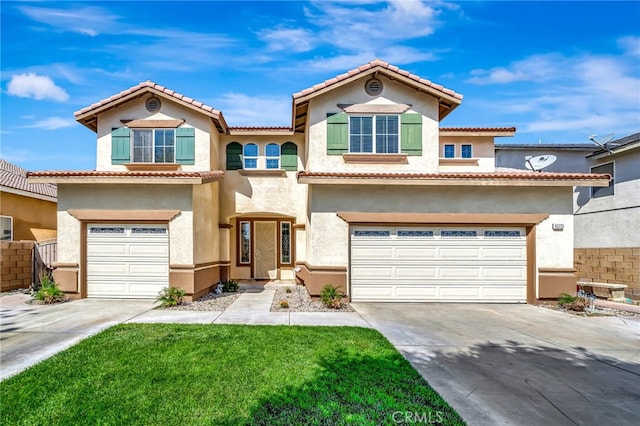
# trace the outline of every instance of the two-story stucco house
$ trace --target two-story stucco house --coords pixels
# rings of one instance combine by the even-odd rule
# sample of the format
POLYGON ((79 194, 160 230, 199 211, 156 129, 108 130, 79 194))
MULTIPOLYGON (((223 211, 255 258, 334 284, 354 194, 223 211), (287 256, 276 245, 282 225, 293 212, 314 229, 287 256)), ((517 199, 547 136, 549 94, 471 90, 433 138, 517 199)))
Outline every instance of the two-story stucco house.
POLYGON ((76 112, 76 120, 97 133, 97 170, 32 172, 30 180, 58 184, 58 268, 54 276, 64 290, 79 297, 154 297, 166 285, 184 288, 190 297, 200 297, 222 278, 300 280, 314 296, 327 283, 342 286, 353 301, 532 302, 574 289, 572 192, 574 186, 608 186, 607 174, 532 172, 495 168, 494 138, 513 136, 515 128, 442 128, 439 123, 462 103, 462 95, 377 59, 364 65, 293 95, 291 128, 230 127, 220 111, 154 83, 145 82, 76 112))

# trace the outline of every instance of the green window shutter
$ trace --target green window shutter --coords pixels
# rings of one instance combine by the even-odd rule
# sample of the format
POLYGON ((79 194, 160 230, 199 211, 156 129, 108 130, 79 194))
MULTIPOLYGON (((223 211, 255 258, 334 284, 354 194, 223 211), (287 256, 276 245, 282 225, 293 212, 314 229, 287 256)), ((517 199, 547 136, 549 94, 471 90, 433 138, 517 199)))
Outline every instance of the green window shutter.
POLYGON ((327 114, 327 155, 340 155, 348 152, 348 114, 344 112, 342 112, 335 114, 327 114))
POLYGON ((112 164, 125 164, 130 162, 130 129, 126 127, 120 128, 112 128, 112 134, 111 156, 112 164))
POLYGON ((291 142, 285 142, 281 147, 281 166, 283 170, 290 171, 297 171, 297 145, 291 142))
POLYGON ((422 155, 422 114, 414 114, 408 113, 401 115, 401 152, 408 155, 422 155))
POLYGON ((226 147, 226 170, 240 170, 243 168, 242 159, 242 155, 243 149, 241 144, 237 142, 230 142, 226 147))
POLYGON ((195 164, 195 128, 183 128, 176 128, 176 162, 180 164, 191 165, 195 164))

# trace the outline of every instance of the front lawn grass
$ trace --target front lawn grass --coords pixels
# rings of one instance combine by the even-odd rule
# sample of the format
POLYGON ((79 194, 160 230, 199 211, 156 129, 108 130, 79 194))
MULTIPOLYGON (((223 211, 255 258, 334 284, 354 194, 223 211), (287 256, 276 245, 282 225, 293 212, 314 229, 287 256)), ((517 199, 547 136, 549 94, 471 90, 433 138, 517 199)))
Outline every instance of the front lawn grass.
POLYGON ((368 425, 394 424, 408 413, 413 418, 441 420, 443 424, 464 424, 460 417, 426 382, 381 334, 374 330, 351 327, 320 327, 149 324, 124 324, 109 329, 76 345, 0 384, 1 405, 0 424, 113 425, 322 425, 345 424, 368 425))

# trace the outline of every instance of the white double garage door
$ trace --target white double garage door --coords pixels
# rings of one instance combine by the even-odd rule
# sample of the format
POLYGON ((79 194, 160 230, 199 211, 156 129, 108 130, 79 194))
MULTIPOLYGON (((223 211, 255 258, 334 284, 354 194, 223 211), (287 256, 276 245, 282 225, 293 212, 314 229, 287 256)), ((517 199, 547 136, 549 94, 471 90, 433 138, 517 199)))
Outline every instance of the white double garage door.
POLYGON ((449 226, 443 227, 351 227, 350 289, 352 301, 393 301, 397 302, 426 301, 451 302, 491 302, 522 303, 526 301, 526 233, 524 228, 506 227, 482 227, 474 228, 449 226))
POLYGON ((121 298, 156 298, 161 290, 169 285, 169 243, 167 226, 154 224, 89 224, 87 228, 86 271, 88 297, 121 298))

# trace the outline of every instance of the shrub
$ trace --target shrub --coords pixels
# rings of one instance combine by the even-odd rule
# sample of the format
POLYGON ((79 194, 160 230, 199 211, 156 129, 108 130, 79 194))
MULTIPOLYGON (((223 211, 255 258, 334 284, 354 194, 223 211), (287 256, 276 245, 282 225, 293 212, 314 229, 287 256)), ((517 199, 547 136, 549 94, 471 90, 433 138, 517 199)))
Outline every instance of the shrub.
POLYGON ((559 296, 558 305, 568 310, 579 312, 583 312, 590 304, 586 297, 582 297, 574 296, 564 293, 559 296))
POLYGON ((286 300, 281 300, 279 303, 279 304, 281 308, 285 308, 285 309, 289 308, 289 302, 286 300))
POLYGON ((65 295, 63 291, 59 289, 58 284, 53 281, 48 275, 43 275, 40 280, 41 286, 39 290, 33 295, 34 299, 43 303, 46 304, 61 302, 65 300, 65 295))
POLYGON ((338 287, 331 284, 326 284, 323 288, 320 293, 320 298, 324 305, 330 308, 337 309, 341 307, 344 294, 339 291, 338 287))
POLYGON ((239 287, 239 285, 238 281, 234 280, 227 280, 222 282, 223 286, 223 291, 226 292, 237 292, 239 287))
POLYGON ((285 291, 287 294, 292 293, 292 289, 288 287, 285 289, 285 291))
POLYGON ((159 297, 155 300, 161 302, 161 307, 169 307, 176 306, 183 303, 185 291, 176 287, 169 287, 164 289, 159 293, 159 297))

